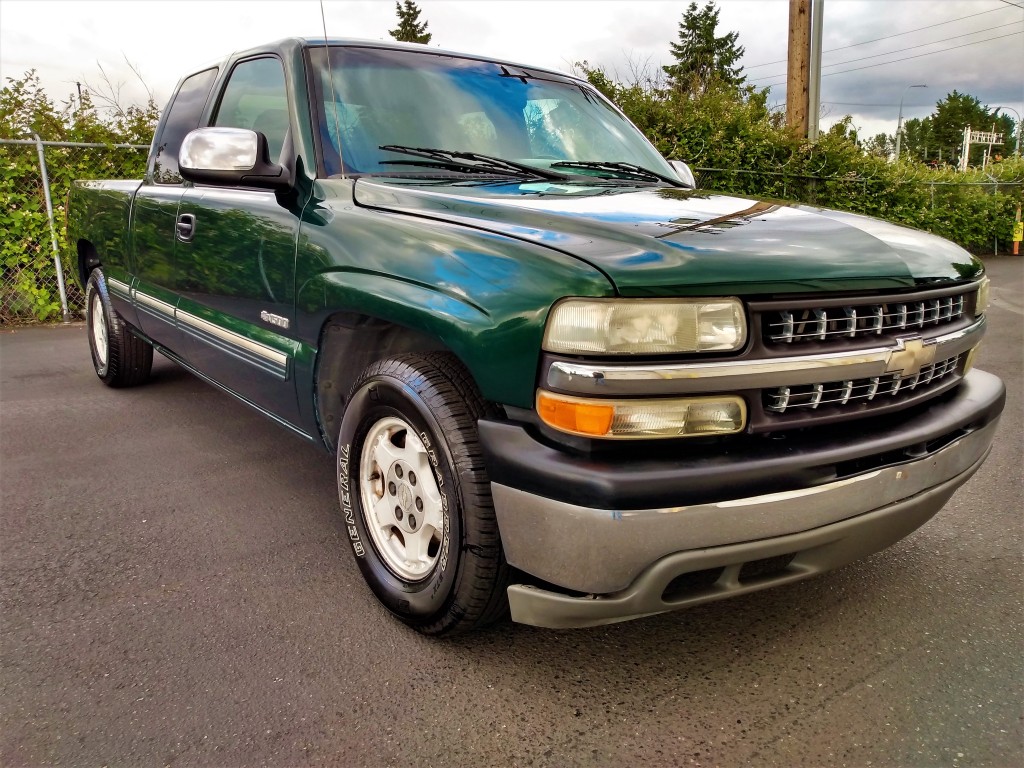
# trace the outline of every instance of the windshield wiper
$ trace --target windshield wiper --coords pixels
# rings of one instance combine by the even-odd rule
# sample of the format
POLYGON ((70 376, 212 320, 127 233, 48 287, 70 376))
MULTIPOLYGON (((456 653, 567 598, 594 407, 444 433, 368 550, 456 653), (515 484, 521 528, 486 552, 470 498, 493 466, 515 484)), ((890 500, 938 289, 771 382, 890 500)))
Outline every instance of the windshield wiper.
POLYGON ((661 181, 676 187, 682 187, 689 188, 689 186, 677 178, 671 177, 632 163, 607 161, 562 161, 550 164, 552 168, 573 168, 602 171, 625 174, 634 178, 640 178, 650 181, 661 181))
POLYGON ((501 158, 473 152, 463 152, 432 148, 414 147, 399 145, 380 145, 379 149, 387 151, 417 156, 427 160, 393 160, 381 161, 380 164, 398 164, 454 170, 466 173, 494 173, 522 178, 539 178, 549 180, 564 181, 568 179, 568 175, 519 163, 501 158))

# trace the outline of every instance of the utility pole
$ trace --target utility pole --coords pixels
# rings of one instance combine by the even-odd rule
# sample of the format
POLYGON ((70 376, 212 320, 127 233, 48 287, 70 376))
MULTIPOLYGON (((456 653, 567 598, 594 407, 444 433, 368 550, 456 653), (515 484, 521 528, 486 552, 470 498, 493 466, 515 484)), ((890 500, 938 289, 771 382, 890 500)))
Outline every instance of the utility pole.
POLYGON ((915 84, 906 86, 900 100, 898 121, 898 125, 896 134, 895 155, 895 159, 898 163, 900 157, 903 116, 902 112, 904 99, 908 90, 912 88, 927 88, 927 85, 921 84, 915 84))
POLYGON ((787 75, 787 100, 786 119, 787 127, 801 136, 808 136, 810 60, 811 0, 789 0, 788 56, 787 75))
POLYGON ((824 0, 811 0, 811 26, 808 93, 808 126, 807 137, 812 141, 817 141, 819 133, 820 99, 822 38, 823 24, 824 0))

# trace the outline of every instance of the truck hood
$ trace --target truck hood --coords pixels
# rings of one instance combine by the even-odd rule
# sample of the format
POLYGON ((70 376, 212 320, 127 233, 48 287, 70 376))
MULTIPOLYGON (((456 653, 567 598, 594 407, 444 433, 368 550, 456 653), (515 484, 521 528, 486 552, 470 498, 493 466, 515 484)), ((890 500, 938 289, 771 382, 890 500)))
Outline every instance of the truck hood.
POLYGON ((953 243, 932 235, 860 215, 780 202, 771 202, 676 188, 589 186, 543 182, 459 184, 376 178, 359 178, 353 192, 356 205, 454 223, 533 242, 570 254, 604 272, 622 296, 652 296, 775 293, 898 289, 974 279, 984 272, 981 262, 953 243))

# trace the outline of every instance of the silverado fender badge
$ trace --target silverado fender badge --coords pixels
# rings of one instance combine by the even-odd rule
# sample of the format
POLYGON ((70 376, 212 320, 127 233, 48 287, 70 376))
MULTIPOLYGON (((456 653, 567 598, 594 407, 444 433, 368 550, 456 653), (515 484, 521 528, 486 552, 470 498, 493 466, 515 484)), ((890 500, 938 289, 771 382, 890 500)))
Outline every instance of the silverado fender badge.
POLYGON ((261 320, 284 329, 288 329, 290 325, 289 319, 263 310, 260 313, 261 320))
POLYGON ((911 338, 909 339, 897 339, 897 348, 891 352, 885 369, 887 373, 899 373, 904 378, 912 377, 920 373, 923 367, 930 365, 934 362, 938 346, 934 343, 925 343, 921 338, 911 338))

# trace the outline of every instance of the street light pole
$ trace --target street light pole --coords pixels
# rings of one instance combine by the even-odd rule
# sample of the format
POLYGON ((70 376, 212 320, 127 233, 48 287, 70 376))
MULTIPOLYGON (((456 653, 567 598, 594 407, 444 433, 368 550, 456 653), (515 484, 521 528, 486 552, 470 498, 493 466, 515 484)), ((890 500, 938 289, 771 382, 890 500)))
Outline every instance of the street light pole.
POLYGON ((903 117, 902 113, 903 101, 908 90, 912 88, 925 88, 928 86, 921 84, 914 84, 906 87, 901 98, 899 107, 898 126, 896 136, 895 158, 897 162, 900 159, 901 147, 902 121, 903 117))
POLYGON ((1008 107, 998 106, 993 111, 993 118, 995 118, 1000 110, 1010 109, 1017 117, 1017 123, 1015 132, 1016 134, 1016 147, 1015 154, 1020 157, 1021 135, 1021 114, 1015 109, 1008 107))

